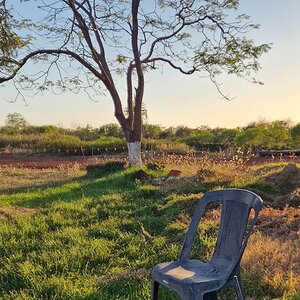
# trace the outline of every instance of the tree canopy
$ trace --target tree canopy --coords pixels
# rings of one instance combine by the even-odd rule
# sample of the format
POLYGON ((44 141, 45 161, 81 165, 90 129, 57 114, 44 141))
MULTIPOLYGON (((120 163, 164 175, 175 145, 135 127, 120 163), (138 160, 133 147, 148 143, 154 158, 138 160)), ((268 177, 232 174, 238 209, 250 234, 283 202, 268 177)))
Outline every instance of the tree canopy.
POLYGON ((3 13, 1 34, 0 83, 12 80, 21 98, 23 90, 38 91, 50 90, 54 92, 68 90, 78 93, 83 90, 91 97, 95 94, 105 91, 109 93, 114 104, 115 114, 127 141, 132 164, 140 163, 140 144, 142 136, 142 117, 145 82, 145 73, 166 65, 176 72, 186 75, 199 74, 209 77, 220 93, 226 98, 225 94, 221 91, 216 78, 220 73, 235 74, 257 83, 251 74, 259 69, 259 57, 270 49, 270 44, 257 45, 245 35, 251 30, 260 27, 252 23, 246 14, 237 14, 239 0, 182 0, 178 1, 166 0, 143 1, 137 0, 96 0, 28 1, 22 5, 29 5, 43 15, 42 19, 31 16, 27 18, 21 16, 10 0, 0 2, 3 13), (33 61, 39 65, 39 72, 29 74, 24 66, 33 61), (123 81, 126 87, 126 96, 121 95, 123 87, 118 84, 123 81), (7 40, 10 47, 6 50, 7 40))

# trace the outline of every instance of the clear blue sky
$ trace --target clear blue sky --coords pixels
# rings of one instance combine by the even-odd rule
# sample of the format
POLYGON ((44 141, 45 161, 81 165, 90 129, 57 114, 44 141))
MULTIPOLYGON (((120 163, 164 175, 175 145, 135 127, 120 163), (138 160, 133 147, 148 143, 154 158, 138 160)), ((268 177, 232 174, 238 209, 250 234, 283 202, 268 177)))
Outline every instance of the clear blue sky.
MULTIPOLYGON (((300 122, 300 41, 299 37, 300 19, 300 0, 241 0, 240 12, 250 15, 253 22, 261 24, 261 28, 253 33, 251 37, 258 42, 272 42, 273 46, 270 52, 264 55, 261 61, 262 68, 255 77, 264 82, 264 86, 254 85, 243 80, 223 75, 219 80, 225 93, 229 93, 235 100, 227 101, 221 98, 213 85, 209 80, 195 77, 184 77, 178 74, 174 74, 166 68, 163 74, 158 71, 146 74, 145 102, 149 117, 148 122, 152 124, 158 124, 166 127, 170 126, 185 125, 191 127, 206 125, 213 127, 232 127, 243 126, 263 118, 269 121, 280 119, 291 119, 296 123, 300 122)), ((61 125, 67 127, 90 124, 95 127, 116 121, 113 116, 113 107, 110 97, 100 96, 97 103, 88 99, 85 94, 77 95, 66 93, 59 96, 50 94, 40 95, 27 100, 27 107, 21 100, 11 104, 4 100, 11 98, 11 92, 7 89, 0 89, 1 99, 0 124, 4 124, 6 114, 16 112, 21 113, 29 123, 36 125, 49 124, 61 125)))

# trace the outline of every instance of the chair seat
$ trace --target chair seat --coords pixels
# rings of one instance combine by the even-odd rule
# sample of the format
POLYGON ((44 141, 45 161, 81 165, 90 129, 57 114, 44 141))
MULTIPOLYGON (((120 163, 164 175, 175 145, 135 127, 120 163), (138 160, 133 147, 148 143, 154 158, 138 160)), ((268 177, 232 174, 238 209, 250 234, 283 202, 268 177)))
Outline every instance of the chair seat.
POLYGON ((153 277, 162 284, 167 286, 171 285, 171 286, 179 284, 180 285, 189 285, 194 286, 201 285, 205 290, 209 290, 213 287, 214 288, 221 288, 225 284, 227 279, 229 275, 229 271, 224 270, 224 268, 219 268, 215 266, 210 263, 204 263, 198 260, 192 260, 188 260, 169 262, 162 263, 157 265, 153 268, 153 277))

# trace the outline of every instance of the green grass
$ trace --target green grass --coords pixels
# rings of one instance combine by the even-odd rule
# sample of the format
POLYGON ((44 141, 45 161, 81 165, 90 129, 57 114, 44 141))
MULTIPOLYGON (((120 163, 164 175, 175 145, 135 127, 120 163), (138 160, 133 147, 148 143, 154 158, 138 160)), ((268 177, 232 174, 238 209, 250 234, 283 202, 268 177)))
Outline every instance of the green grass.
POLYGON ((176 219, 179 209, 168 208, 168 218, 164 217, 165 200, 158 188, 141 184, 133 180, 134 171, 126 170, 105 176, 96 173, 92 176, 83 176, 70 183, 11 194, 1 194, 0 199, 1 205, 28 207, 39 209, 33 214, 18 216, 0 222, 0 291, 1 299, 149 299, 149 271, 156 262, 177 258, 181 244, 172 244, 165 233, 168 223, 176 219), (142 231, 148 231, 149 237, 144 235, 142 231))
MULTIPOLYGON (((31 212, 21 214, 17 212, 10 217, 0 219, 0 299, 60 299, 84 300, 150 299, 150 274, 152 268, 156 263, 177 259, 190 218, 198 199, 206 189, 215 187, 212 180, 207 184, 187 195, 185 186, 173 187, 171 192, 167 187, 156 187, 146 182, 141 182, 134 179, 135 169, 128 169, 116 171, 104 168, 97 172, 75 174, 66 182, 57 180, 55 184, 33 185, 26 172, 20 186, 15 185, 12 191, 0 194, 0 206, 4 211, 6 206, 11 211, 15 208, 32 208, 31 212)), ((265 283, 259 273, 246 275, 245 285, 247 294, 258 299, 298 299, 299 293, 293 290, 294 286, 281 289, 269 283, 265 283)), ((208 218, 196 240, 193 255, 205 259, 210 255, 216 239, 217 225, 214 220, 208 218)), ((180 299, 174 293, 162 288, 160 294, 161 299, 180 299)))

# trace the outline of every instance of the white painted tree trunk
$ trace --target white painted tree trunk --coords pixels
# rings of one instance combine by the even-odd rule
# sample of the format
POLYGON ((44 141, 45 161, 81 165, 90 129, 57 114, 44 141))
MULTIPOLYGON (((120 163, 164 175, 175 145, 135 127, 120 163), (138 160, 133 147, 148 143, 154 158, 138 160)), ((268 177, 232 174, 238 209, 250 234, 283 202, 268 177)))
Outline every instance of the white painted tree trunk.
POLYGON ((141 142, 129 142, 131 143, 127 143, 128 149, 128 154, 129 162, 130 166, 139 166, 143 165, 142 159, 141 156, 141 142))

